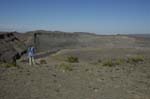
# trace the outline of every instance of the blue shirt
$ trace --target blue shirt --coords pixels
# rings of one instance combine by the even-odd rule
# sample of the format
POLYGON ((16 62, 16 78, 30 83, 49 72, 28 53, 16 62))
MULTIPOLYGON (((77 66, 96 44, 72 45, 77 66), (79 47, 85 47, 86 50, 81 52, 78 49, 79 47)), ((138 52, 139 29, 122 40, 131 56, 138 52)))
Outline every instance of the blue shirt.
POLYGON ((28 56, 30 57, 34 57, 35 53, 35 48, 34 47, 30 47, 29 49, 28 47, 28 56))

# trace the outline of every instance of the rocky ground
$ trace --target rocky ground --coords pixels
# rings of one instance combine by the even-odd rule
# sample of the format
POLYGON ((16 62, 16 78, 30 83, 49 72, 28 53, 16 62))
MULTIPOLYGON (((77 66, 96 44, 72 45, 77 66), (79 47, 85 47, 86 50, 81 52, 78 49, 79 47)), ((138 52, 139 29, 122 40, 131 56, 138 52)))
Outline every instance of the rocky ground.
POLYGON ((36 59, 37 64, 33 66, 29 66, 27 62, 26 62, 24 58, 18 61, 18 67, 10 66, 0 66, 0 99, 150 99, 150 58, 149 54, 150 50, 148 49, 139 49, 111 48, 107 49, 95 48, 85 48, 83 49, 74 49, 70 50, 70 49, 59 51, 58 53, 50 55, 49 56, 36 59), (79 59, 73 63, 66 58, 71 56, 79 59))

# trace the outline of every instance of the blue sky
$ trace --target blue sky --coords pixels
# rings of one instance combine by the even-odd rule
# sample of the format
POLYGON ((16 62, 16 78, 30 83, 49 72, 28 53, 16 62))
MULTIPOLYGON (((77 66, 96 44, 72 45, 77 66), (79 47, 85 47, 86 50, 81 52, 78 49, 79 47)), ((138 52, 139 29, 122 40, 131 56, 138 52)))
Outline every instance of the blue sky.
POLYGON ((79 31, 84 32, 92 32, 101 34, 128 33, 150 33, 150 0, 0 0, 0 31, 18 31, 23 32, 33 30, 57 30, 71 32, 75 32, 79 31))

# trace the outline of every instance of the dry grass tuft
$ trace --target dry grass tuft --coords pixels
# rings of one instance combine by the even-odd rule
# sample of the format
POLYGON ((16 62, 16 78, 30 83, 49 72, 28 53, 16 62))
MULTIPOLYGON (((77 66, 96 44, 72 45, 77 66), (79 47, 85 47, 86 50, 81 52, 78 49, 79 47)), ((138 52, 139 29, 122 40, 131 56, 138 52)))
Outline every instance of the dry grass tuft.
POLYGON ((70 56, 66 58, 68 59, 66 61, 70 63, 78 63, 79 62, 78 57, 70 56))

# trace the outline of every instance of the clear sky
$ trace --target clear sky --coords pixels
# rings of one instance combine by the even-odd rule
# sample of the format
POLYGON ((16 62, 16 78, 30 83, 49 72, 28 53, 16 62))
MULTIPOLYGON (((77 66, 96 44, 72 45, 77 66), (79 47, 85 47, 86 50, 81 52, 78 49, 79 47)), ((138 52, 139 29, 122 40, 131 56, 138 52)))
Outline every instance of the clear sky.
POLYGON ((79 31, 84 32, 92 32, 101 34, 122 33, 150 33, 150 0, 0 0, 0 31, 21 31, 21 32, 33 30, 57 30, 71 32, 75 32, 79 31))

